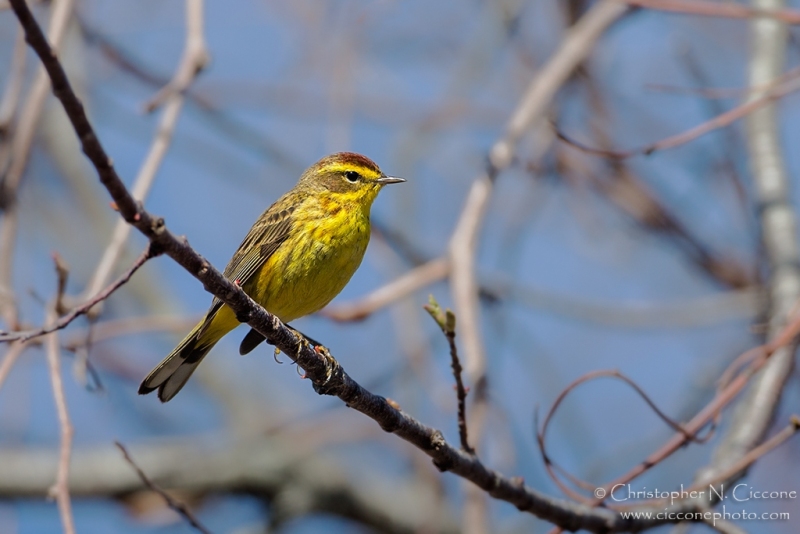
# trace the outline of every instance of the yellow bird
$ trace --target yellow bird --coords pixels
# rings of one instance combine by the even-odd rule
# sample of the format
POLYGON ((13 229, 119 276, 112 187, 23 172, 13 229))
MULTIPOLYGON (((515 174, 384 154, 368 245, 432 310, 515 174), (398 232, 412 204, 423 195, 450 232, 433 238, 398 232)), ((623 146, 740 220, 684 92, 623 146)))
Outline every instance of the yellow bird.
MULTIPOLYGON (((325 157, 305 171, 294 188, 286 193, 258 218, 225 268, 224 277, 240 285, 249 296, 285 323, 315 312, 327 305, 346 285, 362 261, 370 236, 370 208, 382 186, 406 181, 400 178, 386 176, 372 160, 356 153, 342 152, 325 157)), ((179 392, 204 357, 220 339, 240 324, 233 310, 215 298, 205 316, 161 363, 151 371, 139 387, 139 394, 147 394, 157 389, 159 399, 166 403, 179 392)), ((252 328, 240 344, 240 353, 245 355, 265 339, 252 328)))

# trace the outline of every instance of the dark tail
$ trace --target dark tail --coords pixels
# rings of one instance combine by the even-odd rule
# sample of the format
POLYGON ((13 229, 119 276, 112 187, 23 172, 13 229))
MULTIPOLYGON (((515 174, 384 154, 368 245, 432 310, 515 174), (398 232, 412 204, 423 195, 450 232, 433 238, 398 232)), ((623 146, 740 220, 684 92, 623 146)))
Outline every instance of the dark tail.
POLYGON ((150 372, 141 384, 138 391, 139 394, 147 394, 157 389, 159 398, 162 402, 166 402, 173 398, 183 387, 199 364, 215 343, 199 345, 198 332, 205 322, 200 322, 184 339, 163 361, 150 372))
POLYGON ((256 347, 265 340, 264 336, 255 330, 251 328, 242 341, 240 345, 239 351, 240 355, 245 355, 252 351, 256 347))
MULTIPOLYGON (((250 352, 266 339, 264 336, 255 330, 251 328, 242 341, 239 350, 240 355, 245 355, 250 352)), ((310 343, 315 346, 322 346, 322 344, 312 338, 293 328, 290 324, 286 324, 286 326, 294 331, 294 332, 303 337, 310 343)))

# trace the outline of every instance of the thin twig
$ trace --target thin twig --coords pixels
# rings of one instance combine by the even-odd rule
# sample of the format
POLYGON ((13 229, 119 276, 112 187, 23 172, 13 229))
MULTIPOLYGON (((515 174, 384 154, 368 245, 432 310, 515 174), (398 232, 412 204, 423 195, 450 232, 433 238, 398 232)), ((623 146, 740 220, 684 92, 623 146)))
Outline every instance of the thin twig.
POLYGON ((0 364, 0 387, 1 389, 13 366, 26 347, 26 344, 21 342, 15 342, 10 344, 3 360, 0 364))
MULTIPOLYGON (((59 340, 57 333, 51 333, 45 341, 47 360, 60 429, 60 450, 55 484, 50 488, 50 493, 56 500, 65 534, 75 534, 69 489, 69 467, 74 429, 71 423, 68 411, 61 373, 59 340)), ((48 321, 56 321, 57 313, 54 303, 48 313, 48 321)))
POLYGON ((154 252, 153 244, 149 244, 127 271, 121 274, 119 278, 84 303, 71 309, 70 311, 48 325, 37 330, 11 332, 6 334, 0 334, 0 342, 15 340, 25 341, 63 329, 80 316, 89 312, 94 306, 110 297, 115 291, 128 282, 135 272, 150 259, 160 254, 160 252, 154 252))
POLYGON ((467 390, 464 385, 462 377, 462 367, 459 359, 455 340, 456 334, 456 317, 450 309, 443 310, 432 295, 429 298, 429 303, 424 307, 441 329, 447 340, 449 345, 451 358, 451 365, 454 377, 456 381, 456 387, 458 407, 458 423, 460 440, 462 449, 468 453, 474 454, 474 449, 469 445, 468 438, 466 411, 466 404, 467 390))
MULTIPOLYGON (((96 322, 92 324, 92 343, 94 344, 118 337, 146 332, 164 331, 175 332, 181 332, 190 329, 200 318, 192 318, 148 315, 141 317, 132 317, 96 322)), ((63 349, 73 351, 84 345, 88 334, 85 330, 75 330, 68 340, 66 340, 63 349)))
POLYGON ((628 159, 640 155, 648 156, 654 152, 674 148, 685 144, 717 129, 728 126, 734 122, 775 101, 793 92, 800 90, 800 77, 796 75, 788 79, 781 76, 782 81, 763 94, 725 112, 688 130, 653 143, 636 148, 622 151, 600 149, 588 146, 573 139, 553 125, 558 138, 582 152, 611 159, 628 159))
POLYGON ((51 255, 54 262, 57 278, 57 284, 54 308, 57 315, 60 316, 64 314, 66 310, 64 303, 64 297, 69 274, 69 267, 61 255, 55 252, 51 255))
POLYGON ((124 458, 133 468, 146 487, 163 498, 169 508, 175 511, 189 523, 195 529, 204 534, 211 534, 211 532, 202 524, 185 504, 175 499, 153 482, 150 479, 142 469, 138 466, 122 443, 115 441, 114 443, 122 453, 124 458))
POLYGON ((697 431, 691 433, 682 425, 665 414, 636 382, 616 370, 599 370, 585 374, 572 382, 560 392, 546 414, 541 427, 537 425, 536 436, 543 462, 552 480, 570 497, 581 502, 588 503, 594 502, 593 500, 573 491, 556 476, 555 469, 570 479, 571 483, 585 489, 594 489, 598 486, 579 479, 567 472, 556 464, 546 450, 546 437, 549 426, 561 404, 571 392, 583 384, 601 378, 614 378, 622 381, 631 387, 661 420, 676 432, 682 434, 686 442, 702 443, 708 440, 714 433, 709 431, 702 439, 697 436, 697 431))
POLYGON ((687 14, 716 17, 743 19, 772 19, 795 25, 800 23, 800 11, 788 9, 769 10, 749 7, 730 2, 721 2, 702 0, 620 0, 633 7, 687 14))

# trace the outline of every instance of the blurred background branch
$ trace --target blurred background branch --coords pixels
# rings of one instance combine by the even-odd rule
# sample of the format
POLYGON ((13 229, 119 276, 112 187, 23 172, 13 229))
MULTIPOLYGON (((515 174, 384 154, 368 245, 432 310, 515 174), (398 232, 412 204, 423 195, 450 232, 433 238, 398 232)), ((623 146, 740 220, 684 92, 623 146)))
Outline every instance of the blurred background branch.
MULTIPOLYGON (((755 187, 768 278, 767 285, 770 297, 765 319, 768 325, 766 335, 768 340, 774 339, 787 322, 795 317, 800 290, 800 251, 798 245, 795 210, 790 201, 791 187, 782 150, 780 127, 777 121, 779 104, 773 103, 750 114, 747 119, 747 142, 751 173, 755 187)), ((761 370, 738 404, 727 432, 717 447, 710 466, 698 474, 701 480, 715 477, 717 473, 738 461, 764 439, 775 416, 784 388, 793 368, 796 340, 774 354, 767 366, 761 370)), ((755 87, 779 76, 784 70, 788 40, 788 29, 783 22, 766 18, 751 20, 751 54, 748 68, 750 85, 755 87)), ((752 0, 753 8, 764 11, 776 11, 784 6, 783 0, 752 0)), ((743 470, 730 477, 731 483, 745 474, 743 470)), ((747 99, 752 100, 760 96, 754 92, 747 99)))

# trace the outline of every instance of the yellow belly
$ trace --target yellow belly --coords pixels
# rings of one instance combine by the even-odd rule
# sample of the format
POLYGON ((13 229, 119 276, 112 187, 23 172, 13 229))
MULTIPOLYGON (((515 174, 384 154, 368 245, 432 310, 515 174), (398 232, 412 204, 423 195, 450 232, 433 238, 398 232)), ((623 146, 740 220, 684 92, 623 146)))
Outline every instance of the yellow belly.
POLYGON ((301 220, 295 225, 290 236, 256 274, 251 282, 244 287, 245 291, 269 311, 285 322, 316 312, 329 303, 346 285, 361 263, 369 240, 369 219, 358 210, 353 211, 342 209, 334 216, 304 224, 301 220))
MULTIPOLYGON (((244 291, 270 312, 286 323, 319 310, 329 303, 346 285, 361 263, 370 238, 369 214, 360 209, 340 209, 334 213, 321 218, 315 210, 305 212, 309 219, 295 221, 289 236, 257 272, 243 286, 244 291)), ((199 338, 205 343, 213 344, 240 324, 232 310, 226 305, 218 310, 199 338)))

